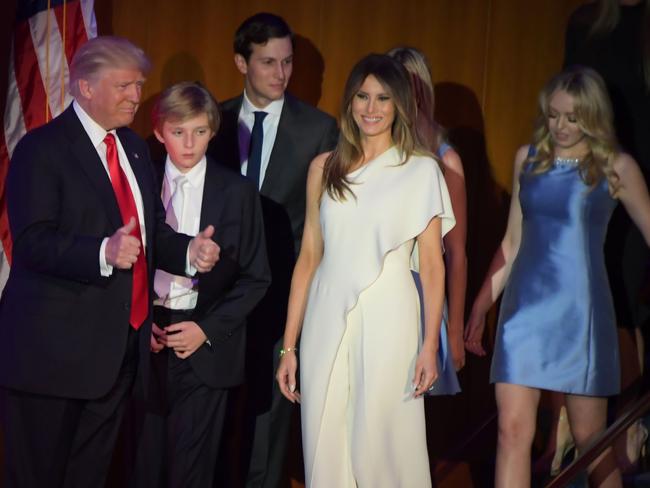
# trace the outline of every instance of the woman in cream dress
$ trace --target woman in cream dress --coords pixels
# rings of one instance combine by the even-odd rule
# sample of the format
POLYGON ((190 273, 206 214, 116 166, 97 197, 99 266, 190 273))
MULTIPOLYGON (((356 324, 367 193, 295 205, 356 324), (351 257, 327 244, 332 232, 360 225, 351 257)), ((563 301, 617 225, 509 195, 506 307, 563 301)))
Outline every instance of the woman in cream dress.
POLYGON ((438 164, 421 145, 415 132, 413 98, 408 75, 399 63, 384 55, 368 55, 354 67, 347 81, 342 108, 340 143, 332 153, 320 155, 312 162, 307 183, 307 212, 301 252, 293 275, 281 362, 276 375, 282 392, 289 400, 302 402, 303 445, 307 487, 379 487, 431 487, 422 396, 437 378, 436 363, 444 289, 444 268, 441 239, 454 223, 448 192, 438 164), (410 270, 419 270, 425 299, 425 334, 421 338, 419 299, 410 270), (301 330, 301 394, 297 388, 297 342, 301 330))

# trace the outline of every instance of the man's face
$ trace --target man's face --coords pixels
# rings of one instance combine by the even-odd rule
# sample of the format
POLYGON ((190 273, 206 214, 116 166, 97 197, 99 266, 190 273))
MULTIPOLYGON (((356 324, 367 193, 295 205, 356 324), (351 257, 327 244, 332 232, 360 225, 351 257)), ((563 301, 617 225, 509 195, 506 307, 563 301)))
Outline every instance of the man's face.
POLYGON ((92 119, 107 131, 113 129, 129 125, 133 120, 140 102, 142 89, 145 79, 141 71, 136 68, 104 68, 95 76, 87 80, 80 80, 81 103, 92 119))
POLYGON ((258 108, 263 108, 274 101, 282 98, 289 82, 292 73, 293 51, 291 40, 289 36, 282 38, 272 38, 265 44, 252 44, 252 52, 247 62, 240 54, 235 54, 235 62, 238 69, 245 77, 245 86, 248 99, 258 108))

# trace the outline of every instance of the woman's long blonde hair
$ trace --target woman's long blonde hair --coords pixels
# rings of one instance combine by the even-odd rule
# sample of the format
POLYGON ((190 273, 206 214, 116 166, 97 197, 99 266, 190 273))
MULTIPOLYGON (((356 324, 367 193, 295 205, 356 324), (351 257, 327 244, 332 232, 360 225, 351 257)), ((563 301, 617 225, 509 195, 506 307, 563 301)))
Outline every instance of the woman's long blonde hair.
POLYGON ((558 91, 564 91, 573 97, 574 111, 578 126, 584 134, 589 150, 588 154, 579 163, 580 173, 586 184, 593 188, 600 182, 603 177, 607 178, 612 193, 616 193, 618 178, 612 166, 617 153, 618 146, 613 123, 613 112, 604 81, 598 73, 590 68, 575 66, 567 69, 554 77, 548 82, 539 95, 539 112, 533 136, 534 154, 528 157, 528 163, 533 164, 533 173, 544 173, 552 167, 554 158, 554 148, 548 125, 550 98, 558 91))
POLYGON ((370 54, 359 61, 353 68, 346 82, 341 108, 340 123, 340 134, 337 146, 325 161, 323 176, 323 188, 331 198, 344 201, 347 193, 354 194, 347 176, 353 166, 364 158, 360 131, 353 117, 352 110, 353 99, 368 76, 373 75, 391 97, 395 107, 395 118, 392 125, 391 135, 393 144, 397 147, 404 164, 413 153, 428 153, 420 141, 415 128, 415 111, 411 85, 408 74, 401 64, 387 55, 370 54))
POLYGON ((433 154, 438 154, 439 149, 445 138, 445 130, 434 120, 435 101, 433 84, 430 67, 424 54, 417 49, 410 47, 397 47, 390 50, 387 54, 402 64, 409 74, 414 92, 416 107, 416 128, 421 141, 431 150, 433 154))

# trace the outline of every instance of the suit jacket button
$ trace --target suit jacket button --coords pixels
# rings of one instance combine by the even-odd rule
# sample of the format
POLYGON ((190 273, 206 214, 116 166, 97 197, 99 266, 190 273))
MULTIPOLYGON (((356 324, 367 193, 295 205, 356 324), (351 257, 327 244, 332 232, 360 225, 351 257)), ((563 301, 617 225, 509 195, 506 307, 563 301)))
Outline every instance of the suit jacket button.
POLYGON ((123 301, 123 306, 124 310, 129 311, 131 305, 129 301, 125 301, 124 303, 123 301))

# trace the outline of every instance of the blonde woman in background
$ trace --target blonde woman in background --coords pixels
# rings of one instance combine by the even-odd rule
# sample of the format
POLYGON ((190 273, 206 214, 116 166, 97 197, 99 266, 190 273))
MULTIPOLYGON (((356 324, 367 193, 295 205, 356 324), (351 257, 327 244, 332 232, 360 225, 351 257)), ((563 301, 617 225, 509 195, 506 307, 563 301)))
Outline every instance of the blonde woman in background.
POLYGON ((415 48, 407 47, 398 47, 389 51, 388 55, 400 62, 406 69, 409 74, 415 97, 416 111, 416 131, 421 141, 440 161, 449 192, 457 225, 444 237, 444 255, 446 271, 446 286, 447 308, 443 318, 443 325, 441 337, 441 362, 438 380, 430 393, 434 395, 456 393, 460 390, 455 373, 465 365, 465 354, 463 334, 466 285, 467 274, 466 235, 467 224, 465 179, 462 162, 457 152, 446 142, 444 129, 434 120, 435 97, 433 83, 429 65, 423 53, 415 48), (447 354, 447 342, 448 342, 451 355, 447 354))

